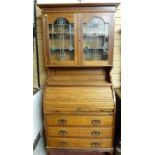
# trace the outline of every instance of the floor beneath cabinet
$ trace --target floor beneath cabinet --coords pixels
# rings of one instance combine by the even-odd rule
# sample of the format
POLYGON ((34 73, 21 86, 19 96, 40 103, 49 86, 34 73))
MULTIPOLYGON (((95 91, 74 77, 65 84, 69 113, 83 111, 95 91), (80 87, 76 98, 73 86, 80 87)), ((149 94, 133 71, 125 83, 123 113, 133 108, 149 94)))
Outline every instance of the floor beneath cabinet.
POLYGON ((33 152, 33 155, 47 155, 45 149, 44 140, 43 136, 41 136, 33 152))

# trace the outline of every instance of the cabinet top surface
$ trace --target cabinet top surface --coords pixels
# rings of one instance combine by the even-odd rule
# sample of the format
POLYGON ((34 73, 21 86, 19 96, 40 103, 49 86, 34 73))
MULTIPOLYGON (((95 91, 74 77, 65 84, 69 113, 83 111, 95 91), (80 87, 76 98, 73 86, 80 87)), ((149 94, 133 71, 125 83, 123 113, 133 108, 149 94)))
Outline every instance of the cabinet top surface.
POLYGON ((98 7, 109 6, 113 6, 117 7, 120 3, 80 3, 76 4, 78 3, 74 4, 68 3, 70 4, 36 4, 41 8, 46 8, 61 7, 98 7))

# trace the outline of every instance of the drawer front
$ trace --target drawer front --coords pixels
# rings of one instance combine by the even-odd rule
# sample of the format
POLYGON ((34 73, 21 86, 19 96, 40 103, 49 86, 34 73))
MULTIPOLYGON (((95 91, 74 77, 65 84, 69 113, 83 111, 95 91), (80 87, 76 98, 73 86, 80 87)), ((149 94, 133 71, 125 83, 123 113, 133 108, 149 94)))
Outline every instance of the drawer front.
POLYGON ((80 137, 84 138, 82 137, 100 138, 112 138, 112 127, 86 127, 88 128, 84 127, 79 128, 81 127, 47 127, 47 132, 48 136, 55 137, 80 137))
POLYGON ((91 148, 111 148, 112 146, 112 139, 90 139, 82 138, 84 139, 76 138, 51 138, 51 139, 49 138, 47 142, 48 147, 77 147, 75 148, 79 147, 83 148, 82 147, 86 148, 84 147, 91 148))
POLYGON ((99 126, 112 126, 113 124, 113 117, 112 115, 106 116, 86 116, 70 115, 46 115, 47 126, 96 126, 94 127, 99 126))

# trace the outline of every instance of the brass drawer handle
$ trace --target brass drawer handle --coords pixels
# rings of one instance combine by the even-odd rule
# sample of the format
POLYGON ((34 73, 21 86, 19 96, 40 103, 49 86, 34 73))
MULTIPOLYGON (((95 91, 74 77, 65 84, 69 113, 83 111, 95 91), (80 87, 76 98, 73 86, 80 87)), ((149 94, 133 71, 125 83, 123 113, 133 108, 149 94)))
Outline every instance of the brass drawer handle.
POLYGON ((68 146, 68 143, 64 141, 60 141, 59 145, 60 143, 60 147, 61 146, 65 147, 68 146))
POLYGON ((92 131, 91 134, 93 136, 99 136, 101 134, 100 131, 92 131))
POLYGON ((101 121, 99 120, 92 120, 92 125, 97 126, 95 125, 100 125, 101 121))
POLYGON ((67 123, 67 120, 63 119, 59 119, 58 122, 59 125, 63 125, 67 123))
POLYGON ((91 147, 99 147, 100 145, 101 144, 97 142, 93 142, 92 144, 91 142, 91 147))
POLYGON ((58 132, 60 136, 64 136, 67 135, 67 131, 63 130, 61 130, 58 132))

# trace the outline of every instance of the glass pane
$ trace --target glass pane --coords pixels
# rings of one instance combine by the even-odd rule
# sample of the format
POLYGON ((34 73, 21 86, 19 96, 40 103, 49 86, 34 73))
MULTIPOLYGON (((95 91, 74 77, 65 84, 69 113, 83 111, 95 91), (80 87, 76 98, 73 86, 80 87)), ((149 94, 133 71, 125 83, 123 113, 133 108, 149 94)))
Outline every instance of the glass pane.
POLYGON ((74 60, 74 25, 73 23, 69 23, 67 19, 62 17, 60 17, 56 19, 54 23, 49 24, 49 45, 51 54, 50 54, 52 62, 53 61, 65 61, 74 60))
POLYGON ((105 21, 101 18, 96 16, 94 16, 86 23, 85 21, 83 24, 83 43, 84 59, 87 61, 105 60, 108 60, 108 54, 109 30, 109 24, 104 22, 105 21))

